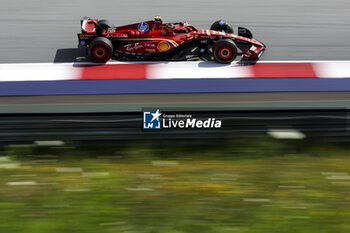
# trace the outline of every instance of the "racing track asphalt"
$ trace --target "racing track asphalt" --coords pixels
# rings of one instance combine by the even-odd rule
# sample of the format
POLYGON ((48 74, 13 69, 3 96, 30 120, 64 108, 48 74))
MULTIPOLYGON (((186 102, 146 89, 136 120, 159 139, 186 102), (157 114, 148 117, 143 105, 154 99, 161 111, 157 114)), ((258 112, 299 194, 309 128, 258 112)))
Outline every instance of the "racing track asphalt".
POLYGON ((251 29, 255 37, 267 45, 268 49, 264 55, 262 60, 348 60, 350 56, 349 40, 350 36, 350 1, 344 0, 324 0, 320 1, 308 0, 249 0, 245 1, 229 0, 210 0, 194 1, 180 0, 174 1, 154 0, 150 1, 134 0, 120 0, 116 1, 102 0, 42 0, 0 0, 0 63, 45 62, 73 62, 77 56, 81 56, 81 52, 76 49, 77 41, 76 33, 80 31, 80 20, 84 16, 109 19, 117 25, 121 25, 151 19, 158 14, 162 15, 164 21, 173 22, 187 20, 197 27, 202 28, 209 28, 212 22, 222 18, 235 25, 245 26, 251 29))
POLYGON ((289 92, 287 93, 279 92, 273 93, 217 93, 195 94, 149 94, 107 95, 73 95, 51 96, 22 96, 0 97, 0 113, 54 113, 99 112, 136 112, 146 107, 151 108, 195 109, 228 110, 251 109, 335 109, 347 109, 350 104, 350 92, 289 92))

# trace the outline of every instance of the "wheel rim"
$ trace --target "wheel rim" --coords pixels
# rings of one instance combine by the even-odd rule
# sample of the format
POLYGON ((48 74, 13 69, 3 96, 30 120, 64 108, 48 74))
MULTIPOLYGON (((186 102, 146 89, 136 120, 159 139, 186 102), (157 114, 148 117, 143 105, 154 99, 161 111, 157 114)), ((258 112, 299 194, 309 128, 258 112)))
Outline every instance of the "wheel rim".
POLYGON ((237 54, 237 50, 234 44, 227 41, 228 42, 225 41, 217 43, 217 44, 213 53, 214 57, 215 60, 220 63, 227 64, 232 62, 236 58, 237 54))
POLYGON ((219 48, 218 53, 219 57, 224 60, 229 60, 232 56, 233 52, 231 48, 227 46, 221 46, 223 47, 219 48))
POLYGON ((92 53, 94 57, 100 60, 100 59, 104 59, 107 56, 108 52, 106 48, 104 46, 100 45, 99 46, 95 46, 92 50, 92 53))
POLYGON ((112 48, 107 44, 103 42, 99 42, 92 44, 88 51, 90 59, 95 62, 100 63, 104 63, 108 61, 112 54, 112 48))

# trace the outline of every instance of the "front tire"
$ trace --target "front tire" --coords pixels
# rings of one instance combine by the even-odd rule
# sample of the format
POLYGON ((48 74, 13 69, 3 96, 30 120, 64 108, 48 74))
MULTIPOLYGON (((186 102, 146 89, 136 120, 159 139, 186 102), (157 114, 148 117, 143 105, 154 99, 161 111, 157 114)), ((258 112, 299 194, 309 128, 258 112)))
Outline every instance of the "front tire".
POLYGON ((210 30, 221 31, 228 33, 232 33, 234 32, 233 29, 226 21, 222 20, 217 20, 219 21, 214 22, 211 26, 210 30))
POLYGON ((96 37, 95 39, 91 41, 88 52, 89 58, 93 61, 97 63, 105 63, 112 57, 113 51, 113 46, 111 42, 106 38, 102 37, 96 37))
POLYGON ((232 40, 228 39, 218 40, 214 45, 214 52, 213 50, 214 60, 217 61, 219 63, 224 64, 228 64, 235 60, 235 59, 237 56, 237 48, 235 44, 232 40))

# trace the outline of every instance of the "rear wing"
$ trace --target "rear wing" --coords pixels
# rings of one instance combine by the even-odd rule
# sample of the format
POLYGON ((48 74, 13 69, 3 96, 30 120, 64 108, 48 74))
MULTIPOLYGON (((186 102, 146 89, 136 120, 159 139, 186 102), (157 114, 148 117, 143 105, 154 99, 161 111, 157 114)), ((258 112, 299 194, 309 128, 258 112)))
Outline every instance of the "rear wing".
POLYGON ((88 17, 84 17, 82 21, 81 19, 81 29, 82 33, 94 33, 96 32, 96 28, 98 24, 97 25, 98 20, 96 19, 91 19, 88 17))

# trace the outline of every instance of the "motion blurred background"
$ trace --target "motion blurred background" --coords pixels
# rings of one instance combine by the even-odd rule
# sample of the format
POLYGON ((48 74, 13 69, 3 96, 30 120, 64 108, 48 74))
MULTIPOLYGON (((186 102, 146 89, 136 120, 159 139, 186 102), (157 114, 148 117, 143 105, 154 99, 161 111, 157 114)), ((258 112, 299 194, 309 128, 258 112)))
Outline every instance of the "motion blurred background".
MULTIPOLYGON (((60 232, 126 232, 130 233, 235 232, 253 233, 258 232, 313 232, 317 233, 350 232, 350 196, 348 110, 350 96, 347 92, 287 93, 229 93, 122 95, 18 96, 0 97, 0 232, 33 233, 60 232), (142 132, 142 107, 168 107, 203 112, 222 120, 229 126, 219 130, 160 132, 142 132)), ((117 26, 151 19, 160 14, 165 22, 188 21, 200 28, 209 28, 213 21, 224 19, 235 26, 245 26, 252 30, 255 37, 266 43, 268 49, 261 60, 348 60, 350 49, 348 44, 350 20, 349 14, 350 2, 345 0, 319 1, 306 0, 284 1, 268 0, 228 1, 146 1, 134 0, 124 1, 88 0, 6 1, 0 0, 0 63, 75 62, 85 55, 77 48, 77 34, 80 30, 80 20, 85 16, 110 20, 117 26)))

